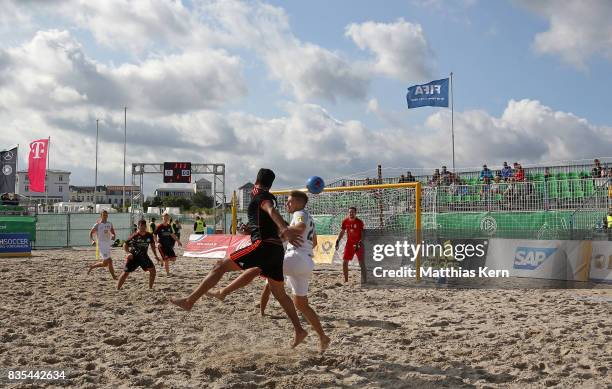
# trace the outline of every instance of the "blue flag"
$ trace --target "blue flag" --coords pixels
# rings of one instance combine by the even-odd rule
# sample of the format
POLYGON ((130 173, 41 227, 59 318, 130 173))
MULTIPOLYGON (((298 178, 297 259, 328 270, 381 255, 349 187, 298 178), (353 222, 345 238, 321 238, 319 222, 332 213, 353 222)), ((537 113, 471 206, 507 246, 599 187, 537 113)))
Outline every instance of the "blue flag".
POLYGON ((408 88, 408 92, 406 97, 408 106, 409 109, 426 106, 447 107, 449 106, 449 78, 437 80, 421 85, 415 85, 408 88))

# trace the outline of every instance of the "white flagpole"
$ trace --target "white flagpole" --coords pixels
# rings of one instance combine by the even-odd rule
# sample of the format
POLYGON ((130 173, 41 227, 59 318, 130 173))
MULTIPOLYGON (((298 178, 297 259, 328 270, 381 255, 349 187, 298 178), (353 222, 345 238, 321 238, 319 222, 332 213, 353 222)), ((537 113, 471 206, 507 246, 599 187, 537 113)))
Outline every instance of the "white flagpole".
POLYGON ((48 209, 48 188, 47 181, 48 173, 50 166, 50 137, 51 139, 50 135, 48 138, 47 153, 47 163, 45 175, 45 207, 48 214, 49 207, 48 209))
POLYGON ((127 133, 127 107, 124 107, 124 140, 123 163, 123 177, 122 200, 122 210, 125 211, 126 209, 125 188, 126 184, 126 155, 127 133))
POLYGON ((97 203, 97 191, 98 169, 98 147, 99 125, 99 119, 96 119, 96 133, 95 154, 95 179, 93 195, 94 201, 94 212, 95 210, 95 206, 97 203))
POLYGON ((453 85, 453 74, 451 71, 450 76, 451 108, 451 125, 452 147, 452 164, 453 172, 455 172, 455 149, 454 128, 454 106, 453 85))

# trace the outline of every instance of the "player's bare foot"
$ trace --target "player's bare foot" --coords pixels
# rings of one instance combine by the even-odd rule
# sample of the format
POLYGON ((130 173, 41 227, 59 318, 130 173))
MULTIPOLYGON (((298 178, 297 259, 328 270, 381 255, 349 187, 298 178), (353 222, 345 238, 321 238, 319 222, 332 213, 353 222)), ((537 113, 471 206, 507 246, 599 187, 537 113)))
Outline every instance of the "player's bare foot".
POLYGON ((292 345, 292 349, 293 348, 297 347, 300 343, 302 343, 308 334, 305 330, 301 329, 300 331, 296 332, 294 342, 292 345))
POLYGON ((331 339, 327 336, 324 335, 324 336, 320 338, 320 349, 319 349, 321 354, 325 352, 329 345, 331 341, 331 339))
POLYGON ((192 303, 186 298, 182 298, 178 299, 169 299, 169 302, 173 304, 186 311, 190 311, 192 309, 193 303, 192 303))
POLYGON ((221 301, 224 301, 225 295, 220 291, 211 291, 204 293, 209 297, 215 298, 221 301))

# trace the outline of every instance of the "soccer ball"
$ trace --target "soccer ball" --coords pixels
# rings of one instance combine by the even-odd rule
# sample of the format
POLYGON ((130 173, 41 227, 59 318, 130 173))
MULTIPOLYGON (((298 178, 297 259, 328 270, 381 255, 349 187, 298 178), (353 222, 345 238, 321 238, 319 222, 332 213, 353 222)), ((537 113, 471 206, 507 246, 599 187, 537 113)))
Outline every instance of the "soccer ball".
POLYGON ((323 180, 321 177, 315 176, 311 176, 307 181, 306 186, 309 192, 313 194, 317 194, 321 193, 324 189, 325 185, 323 180))

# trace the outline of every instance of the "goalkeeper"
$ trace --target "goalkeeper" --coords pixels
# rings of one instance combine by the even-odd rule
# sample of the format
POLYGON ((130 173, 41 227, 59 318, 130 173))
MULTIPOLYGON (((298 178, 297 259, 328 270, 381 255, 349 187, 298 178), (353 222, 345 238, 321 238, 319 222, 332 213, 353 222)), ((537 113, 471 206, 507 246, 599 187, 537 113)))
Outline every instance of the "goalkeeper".
POLYGON ((357 211, 355 207, 350 207, 348 213, 348 217, 344 219, 341 226, 341 230, 335 243, 336 250, 337 250, 346 230, 347 240, 343 255, 343 266, 344 282, 348 283, 348 262, 352 260, 356 254, 361 271, 361 279, 362 283, 366 283, 366 272, 364 260, 364 249, 362 241, 364 226, 363 221, 357 217, 357 211))

